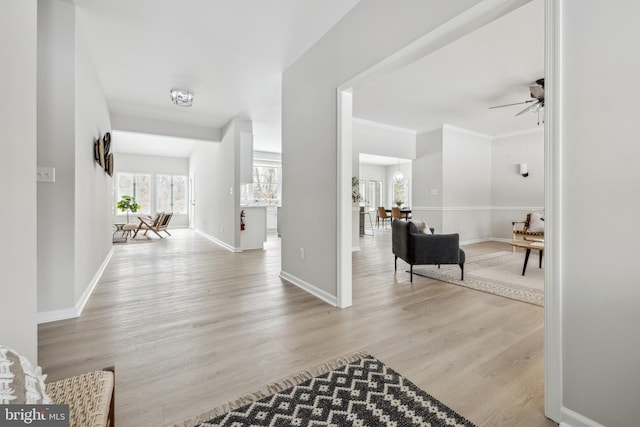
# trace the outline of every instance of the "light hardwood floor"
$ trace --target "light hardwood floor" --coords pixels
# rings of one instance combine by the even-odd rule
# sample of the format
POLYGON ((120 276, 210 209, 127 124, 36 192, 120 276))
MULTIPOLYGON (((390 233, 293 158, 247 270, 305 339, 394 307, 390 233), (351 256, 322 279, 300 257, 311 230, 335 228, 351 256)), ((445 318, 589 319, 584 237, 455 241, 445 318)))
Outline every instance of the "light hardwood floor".
MULTIPOLYGON (((111 365, 116 365, 116 421, 119 426, 160 426, 189 418, 288 375, 356 351, 364 349, 479 426, 554 426, 543 414, 543 308, 417 276, 412 285, 400 260, 398 274, 394 274, 389 230, 361 238, 361 251, 353 254, 353 307, 341 310, 328 305, 279 278, 280 266, 279 239, 270 237, 266 250, 231 253, 188 230, 172 230, 172 237, 144 242, 115 245, 112 259, 80 318, 39 325, 39 361, 51 381, 111 365)), ((497 250, 511 250, 506 243, 485 243, 466 246, 467 257, 497 250)))

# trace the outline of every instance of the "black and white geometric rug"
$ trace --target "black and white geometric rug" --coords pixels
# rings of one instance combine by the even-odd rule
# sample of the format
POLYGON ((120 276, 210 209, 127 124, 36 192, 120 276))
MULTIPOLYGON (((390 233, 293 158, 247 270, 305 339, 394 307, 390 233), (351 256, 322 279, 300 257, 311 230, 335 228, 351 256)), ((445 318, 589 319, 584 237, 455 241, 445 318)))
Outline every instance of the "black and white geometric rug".
POLYGON ((300 378, 299 383, 239 407, 212 411, 197 418, 177 425, 205 427, 214 426, 402 426, 475 426, 473 424, 372 356, 365 354, 351 356, 344 364, 323 374, 306 379, 300 378))

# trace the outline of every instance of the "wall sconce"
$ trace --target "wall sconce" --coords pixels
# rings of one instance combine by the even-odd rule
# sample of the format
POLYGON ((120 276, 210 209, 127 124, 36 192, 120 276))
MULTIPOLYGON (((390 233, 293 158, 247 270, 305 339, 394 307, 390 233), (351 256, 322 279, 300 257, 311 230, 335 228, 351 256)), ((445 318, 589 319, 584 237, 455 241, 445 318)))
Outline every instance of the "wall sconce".
POLYGON ((519 173, 524 177, 528 177, 529 173, 528 172, 528 167, 526 163, 522 163, 520 164, 519 165, 519 173))

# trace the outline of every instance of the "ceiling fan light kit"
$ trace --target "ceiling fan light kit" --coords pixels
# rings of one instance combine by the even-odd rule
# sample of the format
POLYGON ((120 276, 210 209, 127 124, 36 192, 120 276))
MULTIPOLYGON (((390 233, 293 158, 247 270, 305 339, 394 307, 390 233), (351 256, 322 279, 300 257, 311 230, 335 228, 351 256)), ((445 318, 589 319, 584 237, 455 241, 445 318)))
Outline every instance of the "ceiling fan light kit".
POLYGON ((170 91, 171 99, 172 103, 179 106, 188 107, 192 106, 193 102, 193 93, 187 90, 177 89, 173 89, 170 91))

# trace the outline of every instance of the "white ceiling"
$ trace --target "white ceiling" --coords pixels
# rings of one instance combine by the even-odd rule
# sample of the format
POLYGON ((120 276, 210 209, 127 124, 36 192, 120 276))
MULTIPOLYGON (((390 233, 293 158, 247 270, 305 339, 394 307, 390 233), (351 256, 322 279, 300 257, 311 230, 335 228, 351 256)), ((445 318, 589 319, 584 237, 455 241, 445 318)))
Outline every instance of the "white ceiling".
POLYGON ((436 51, 411 65, 375 81, 354 88, 354 116, 363 119, 392 125, 421 132, 441 128, 444 123, 492 136, 501 135, 531 129, 537 127, 538 115, 531 112, 514 118, 527 105, 520 105, 489 110, 491 106, 518 102, 530 99, 529 86, 544 75, 544 0, 534 0, 526 5, 436 51))
POLYGON ((281 142, 281 74, 355 5, 358 0, 271 0, 267 1, 233 0, 72 0, 78 10, 78 19, 104 89, 111 112, 128 116, 219 128, 235 116, 252 120, 254 127, 254 146, 259 150, 280 152, 281 142), (188 89, 194 93, 194 105, 188 109, 170 104, 169 91, 174 88, 188 89))
MULTIPOLYGON (((303 53, 356 4, 358 0, 271 0, 267 2, 244 0, 108 0, 72 0, 78 8, 78 18, 113 114, 218 128, 236 116, 252 120, 254 125, 254 146, 256 150, 279 152, 281 145, 281 74, 303 53), (193 108, 176 107, 170 103, 168 91, 173 88, 190 89, 195 95, 193 108)), ((500 135, 536 127, 537 116, 531 113, 514 117, 524 106, 488 110, 488 106, 524 101, 529 97, 528 86, 544 74, 544 0, 534 1, 393 74, 354 88, 354 117, 422 132, 440 127, 445 123, 490 135, 500 135)), ((140 153, 148 149, 150 154, 169 155, 191 149, 179 150, 165 138, 157 145, 146 137, 114 132, 114 150, 140 153), (126 139, 129 149, 119 142, 126 139)))

